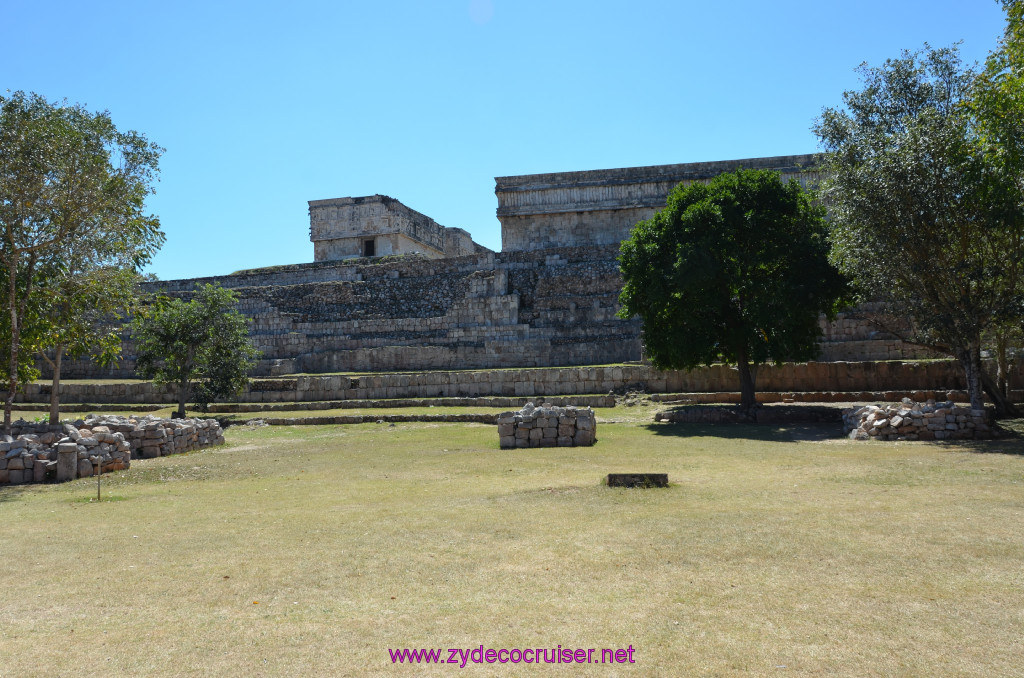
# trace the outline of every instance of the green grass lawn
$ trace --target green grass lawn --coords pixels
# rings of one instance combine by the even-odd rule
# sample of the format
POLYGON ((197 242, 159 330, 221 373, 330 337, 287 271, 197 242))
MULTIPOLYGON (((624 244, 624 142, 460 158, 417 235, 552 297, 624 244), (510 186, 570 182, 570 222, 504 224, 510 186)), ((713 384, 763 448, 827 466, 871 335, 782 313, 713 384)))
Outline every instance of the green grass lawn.
POLYGON ((230 428, 225 446, 186 455, 134 462, 131 470, 104 477, 104 493, 118 500, 94 503, 95 481, 0 489, 0 675, 372 676, 377 675, 690 675, 1020 676, 1024 646, 1024 444, 1021 439, 966 444, 849 442, 829 427, 721 427, 635 423, 601 424, 596 447, 501 451, 492 425, 411 423, 384 425, 230 428), (393 666, 387 648, 552 648, 635 648, 635 664, 587 667, 556 665, 393 666), (608 489, 600 484, 605 473, 635 471, 668 472, 673 487, 661 490, 608 489))

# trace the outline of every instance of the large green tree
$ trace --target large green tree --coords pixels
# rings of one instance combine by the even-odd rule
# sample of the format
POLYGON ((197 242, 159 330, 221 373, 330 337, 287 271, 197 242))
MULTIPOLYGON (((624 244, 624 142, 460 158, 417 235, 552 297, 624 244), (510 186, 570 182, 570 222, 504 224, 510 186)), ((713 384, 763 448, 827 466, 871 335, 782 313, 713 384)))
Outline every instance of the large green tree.
MULTIPOLYGON (((844 109, 826 108, 814 129, 827 152, 822 162, 826 176, 823 192, 832 216, 833 261, 866 295, 891 300, 893 312, 912 321, 904 328, 904 338, 950 354, 962 363, 972 407, 983 408, 982 338, 985 333, 1019 320, 1021 311, 1021 274, 1024 263, 1024 234, 1022 230, 1019 151, 1021 110, 1018 104, 990 89, 991 102, 978 102, 981 84, 973 70, 961 64, 956 48, 930 49, 915 53, 907 52, 877 68, 861 65, 862 89, 843 93, 844 109), (1000 122, 998 108, 1005 105, 1019 120, 1000 122)), ((989 392, 1004 411, 1011 408, 992 387, 989 392)))
MULTIPOLYGON (((978 74, 968 103, 980 148, 993 172, 1000 180, 996 185, 1004 188, 989 197, 990 208, 1001 210, 1001 218, 1007 222, 1010 232, 1021 233, 1020 223, 1024 216, 1024 112, 1024 0, 1000 0, 1007 14, 1007 26, 998 48, 988 56, 983 70, 978 74)), ((982 339, 993 353, 997 367, 996 397, 1008 396, 1009 350, 1011 346, 1021 347, 1024 319, 1019 315, 995 322, 982 339)), ((1022 270, 1014 268, 1007 271, 1006 285, 1011 286, 1024 284, 1019 278, 1022 270)), ((1020 240, 1012 244, 1016 249, 1016 256, 1022 256, 1020 240)))
POLYGON ((96 253, 93 247, 82 248, 83 241, 74 241, 66 251, 68 257, 45 269, 37 286, 38 297, 33 306, 34 314, 23 322, 34 330, 34 342, 40 355, 51 368, 50 424, 59 423, 59 397, 63 360, 89 355, 97 365, 104 366, 115 363, 122 353, 121 336, 125 320, 136 305, 139 297, 137 286, 140 276, 130 267, 119 267, 108 259, 105 264, 88 256, 96 253))
POLYGON ((699 365, 722 361, 737 364, 743 408, 755 406, 756 367, 764 362, 791 359, 807 360, 818 355, 819 313, 834 314, 846 291, 845 281, 828 261, 824 212, 795 180, 784 184, 777 172, 742 170, 717 176, 708 183, 681 184, 669 194, 667 206, 651 218, 637 224, 622 245, 619 260, 625 284, 620 296, 621 317, 640 316, 643 322, 643 342, 646 355, 658 369, 691 369, 699 365))
POLYGON ((40 299, 39 281, 44 274, 67 268, 66 256, 72 244, 91 251, 94 263, 105 263, 101 253, 129 242, 138 244, 117 262, 136 270, 145 265, 163 238, 157 217, 145 213, 145 198, 152 190, 162 149, 134 131, 119 132, 107 112, 91 113, 82 106, 50 101, 40 95, 17 92, 0 99, 0 264, 5 282, 5 323, 7 392, 4 411, 4 428, 9 431, 14 396, 27 375, 27 359, 47 346, 47 307, 45 299, 33 309, 33 302, 40 299), (30 328, 26 322, 31 318, 39 323, 30 328))
POLYGON ((132 328, 132 339, 136 348, 136 365, 139 376, 152 379, 158 384, 171 384, 177 388, 178 406, 175 416, 184 419, 186 402, 195 402, 205 411, 206 405, 217 398, 237 395, 248 382, 248 376, 259 354, 249 340, 246 318, 234 310, 235 296, 230 290, 207 284, 199 288, 192 299, 160 299, 152 307, 136 316, 132 328))

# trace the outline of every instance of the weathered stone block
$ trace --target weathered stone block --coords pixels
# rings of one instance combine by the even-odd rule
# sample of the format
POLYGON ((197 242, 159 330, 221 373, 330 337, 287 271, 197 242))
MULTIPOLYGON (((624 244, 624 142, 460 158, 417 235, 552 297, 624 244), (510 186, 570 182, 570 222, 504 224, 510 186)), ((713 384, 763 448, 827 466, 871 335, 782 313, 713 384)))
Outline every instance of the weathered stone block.
POLYGON ((607 483, 609 487, 646 488, 663 488, 668 487, 668 476, 664 473, 610 473, 607 477, 607 483))
POLYGON ((594 444, 596 441, 593 430, 578 429, 574 437, 574 445, 579 446, 588 446, 594 444))
POLYGON ((159 446, 153 445, 143 445, 139 451, 139 457, 143 459, 152 459, 161 456, 161 451, 159 446))
POLYGON ((65 482, 74 479, 77 475, 78 453, 78 445, 73 443, 63 443, 58 446, 58 456, 56 470, 56 480, 59 482, 65 482))
POLYGON ((88 459, 80 459, 78 462, 78 477, 89 477, 93 475, 93 469, 94 471, 93 463, 88 459))

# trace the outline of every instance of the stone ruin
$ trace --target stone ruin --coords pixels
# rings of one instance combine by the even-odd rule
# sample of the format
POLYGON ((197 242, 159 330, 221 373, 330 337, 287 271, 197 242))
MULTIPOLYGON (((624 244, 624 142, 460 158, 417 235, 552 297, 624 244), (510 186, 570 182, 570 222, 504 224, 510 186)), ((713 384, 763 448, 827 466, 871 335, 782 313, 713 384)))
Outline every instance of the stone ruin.
MULTIPOLYGON (((251 318, 250 336, 263 355, 253 375, 278 376, 283 374, 540 367, 612 364, 642 359, 640 321, 617 317, 622 280, 617 261, 620 243, 639 220, 648 218, 665 205, 668 194, 678 183, 703 182, 736 168, 776 170, 785 179, 812 186, 820 177, 814 154, 738 160, 497 177, 495 187, 503 250, 495 253, 475 243, 464 229, 446 227, 384 195, 309 201, 310 236, 314 246, 314 262, 256 269, 216 277, 145 283, 146 291, 187 298, 203 283, 217 283, 238 293, 238 311, 251 318)), ((822 317, 822 361, 889 360, 928 357, 921 350, 879 334, 856 312, 828 322, 822 317)), ((133 378, 135 349, 126 333, 122 360, 117 367, 103 368, 87 360, 65 360, 64 378, 133 378)), ((45 377, 50 366, 39 364, 45 377)))
POLYGON ((12 428, 13 436, 0 436, 0 484, 40 483, 50 481, 60 482, 93 475, 97 468, 104 473, 130 468, 131 459, 150 458, 195 450, 224 442, 222 427, 214 419, 161 419, 153 417, 130 418, 110 415, 88 417, 84 420, 55 425, 18 421, 12 428))
POLYGON ((373 257, 416 253, 431 259, 486 252, 491 251, 473 241, 470 234, 462 229, 442 226, 429 217, 409 208, 393 198, 379 195, 309 201, 310 238, 314 245, 314 262, 360 257, 373 257))
POLYGON ((930 399, 925 403, 917 403, 906 397, 899 404, 871 405, 843 410, 844 433, 852 440, 933 440, 987 438, 992 436, 992 431, 985 411, 957 405, 951 401, 939 402, 930 399))
POLYGON ((528 403, 518 412, 511 411, 497 415, 500 448, 591 446, 596 442, 596 419, 594 411, 590 408, 564 407, 553 406, 548 402, 537 408, 532 403, 528 403))

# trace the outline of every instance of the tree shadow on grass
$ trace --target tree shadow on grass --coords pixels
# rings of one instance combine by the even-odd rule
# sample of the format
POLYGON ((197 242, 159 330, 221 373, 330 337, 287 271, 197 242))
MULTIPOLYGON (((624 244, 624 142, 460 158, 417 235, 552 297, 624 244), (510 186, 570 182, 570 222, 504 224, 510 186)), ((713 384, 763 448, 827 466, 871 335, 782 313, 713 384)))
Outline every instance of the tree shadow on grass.
POLYGON ((842 425, 838 423, 778 424, 744 424, 722 423, 713 424, 699 423, 648 423, 643 427, 656 435, 674 437, 713 437, 729 439, 742 439, 777 442, 818 441, 843 438, 842 425))
MULTIPOLYGON (((755 425, 751 424, 649 423, 642 426, 656 435, 682 438, 695 437, 713 437, 727 439, 740 439, 775 442, 815 442, 844 439, 841 424, 831 423, 755 425)), ((1024 419, 999 421, 1005 436, 994 439, 927 441, 908 442, 903 444, 925 445, 949 451, 957 451, 986 454, 1004 454, 1024 457, 1024 419)), ((872 441, 860 441, 865 445, 879 444, 872 441)))
MULTIPOLYGON (((986 454, 1004 454, 1018 456, 1024 456, 1024 419, 998 420, 998 425, 1003 433, 1002 437, 994 439, 960 441, 965 451, 986 454)), ((953 446, 958 441, 951 441, 945 445, 953 446)))

